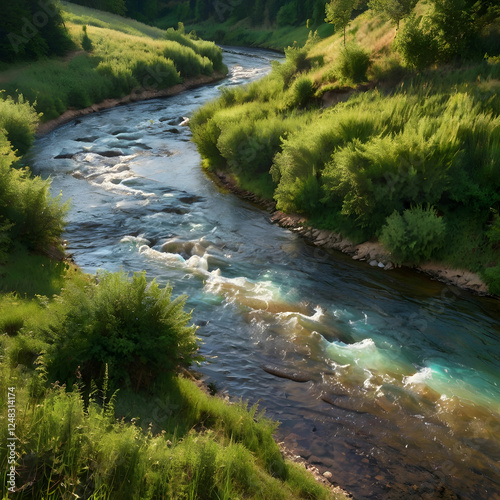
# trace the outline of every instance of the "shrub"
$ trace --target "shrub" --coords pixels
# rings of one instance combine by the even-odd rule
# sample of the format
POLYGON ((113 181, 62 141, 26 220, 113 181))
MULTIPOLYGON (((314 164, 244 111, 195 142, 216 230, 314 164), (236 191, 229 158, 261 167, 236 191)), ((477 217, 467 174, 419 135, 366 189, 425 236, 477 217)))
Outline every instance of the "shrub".
POLYGON ((310 101, 314 94, 314 90, 313 81, 307 76, 299 76, 295 81, 290 89, 287 101, 287 107, 292 108, 303 107, 310 101))
POLYGON ((352 83, 358 83, 367 80, 367 72, 371 62, 369 54, 357 45, 353 44, 349 44, 340 50, 339 56, 337 61, 336 72, 337 78, 341 81, 346 81, 352 83))
POLYGON ((410 16, 407 20, 402 30, 399 30, 395 41, 395 46, 407 66, 421 71, 437 61, 438 43, 433 33, 427 25, 421 26, 420 20, 415 18, 415 16, 410 16))
POLYGON ((144 273, 134 274, 130 280, 124 272, 112 274, 106 273, 97 277, 98 283, 86 287, 83 291, 78 287, 61 294, 67 310, 55 324, 52 332, 44 332, 53 344, 48 353, 49 371, 55 379, 72 384, 80 373, 83 381, 88 389, 92 379, 100 383, 104 376, 105 366, 109 364, 113 385, 118 386, 131 386, 137 390, 144 387, 161 374, 174 371, 179 365, 188 366, 196 359, 197 348, 196 327, 187 325, 192 315, 184 311, 185 295, 171 300, 172 288, 168 286, 162 288, 154 281, 148 284, 144 273))
POLYGON ((276 21, 278 27, 289 26, 294 26, 297 22, 297 5, 296 0, 284 5, 280 9, 277 14, 276 21))
POLYGON ((173 60, 176 68, 183 77, 188 77, 197 76, 201 74, 210 75, 213 71, 213 64, 207 57, 199 55, 191 48, 180 44, 174 41, 167 41, 165 44, 164 57, 173 60))
POLYGON ((405 262, 415 264, 431 258, 435 252, 443 246, 446 227, 443 218, 439 218, 433 208, 429 207, 425 209, 420 206, 418 206, 405 210, 402 215, 395 211, 392 215, 387 218, 386 223, 381 232, 380 240, 393 256, 394 260, 398 263, 405 262))
POLYGON ((7 138, 10 142, 14 150, 21 156, 27 153, 33 142, 38 122, 39 116, 31 104, 25 100, 21 93, 15 101, 11 96, 4 98, 0 91, 0 130, 4 130, 7 138))
POLYGON ((500 295, 500 264, 494 267, 486 268, 483 273, 483 276, 488 287, 490 293, 497 295, 500 295))
POLYGON ((14 242, 20 243, 29 249, 36 250, 44 249, 51 244, 56 243, 64 228, 64 218, 68 206, 60 204, 60 197, 52 198, 49 193, 50 180, 43 180, 39 177, 32 178, 29 169, 17 169, 13 167, 16 158, 5 136, 0 131, 0 233, 3 252, 0 248, 0 254, 5 253, 14 242))

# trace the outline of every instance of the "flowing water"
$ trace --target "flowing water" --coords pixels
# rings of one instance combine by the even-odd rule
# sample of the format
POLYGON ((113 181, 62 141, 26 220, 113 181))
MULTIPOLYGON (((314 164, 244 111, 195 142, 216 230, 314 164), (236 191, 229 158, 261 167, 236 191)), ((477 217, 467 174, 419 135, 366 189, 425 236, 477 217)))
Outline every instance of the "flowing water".
POLYGON ((267 415, 280 421, 279 438, 322 470, 331 470, 334 480, 358 498, 500 498, 500 314, 497 300, 478 297, 407 271, 385 271, 309 246, 292 232, 270 224, 269 215, 233 195, 221 192, 202 172, 201 161, 187 127, 178 124, 196 108, 219 93, 219 86, 245 83, 267 73, 276 53, 240 49, 224 53, 231 74, 226 81, 168 98, 132 104, 73 121, 37 141, 30 160, 39 174, 53 176, 53 191, 73 200, 67 230, 68 250, 85 271, 110 270, 147 271, 149 277, 174 286, 174 294, 187 293, 207 361, 200 369, 208 383, 214 382, 221 391, 267 408, 267 415))

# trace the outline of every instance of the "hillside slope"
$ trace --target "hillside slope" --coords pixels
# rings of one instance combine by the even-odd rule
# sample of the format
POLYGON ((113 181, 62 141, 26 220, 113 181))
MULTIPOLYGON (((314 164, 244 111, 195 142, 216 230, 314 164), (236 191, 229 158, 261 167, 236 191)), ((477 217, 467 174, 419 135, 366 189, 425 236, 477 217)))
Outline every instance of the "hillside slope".
MULTIPOLYGON (((479 273, 487 282, 492 293, 500 294, 500 219, 498 214, 500 207, 500 66, 494 52, 485 59, 471 48, 466 57, 451 53, 445 36, 436 31, 425 32, 422 22, 418 27, 413 16, 402 23, 395 41, 395 25, 378 14, 368 10, 353 21, 347 29, 347 45, 344 49, 341 33, 321 41, 312 34, 303 49, 288 48, 286 62, 276 66, 269 77, 246 88, 226 91, 220 99, 201 108, 191 121, 194 138, 209 170, 229 173, 235 177, 240 186, 265 198, 274 198, 278 210, 304 215, 312 226, 337 232, 355 243, 377 239, 384 245, 393 263, 414 265, 431 260, 479 273), (423 35, 438 47, 434 60, 421 58, 428 48, 417 45, 423 35)), ((498 17, 494 17, 467 40, 476 47, 491 46, 492 30, 498 29, 498 17)), ((430 23, 435 22, 435 11, 418 4, 417 9, 426 8, 430 23)))
POLYGON ((66 2, 62 6, 62 16, 67 30, 74 45, 74 50, 61 57, 39 60, 28 64, 20 63, 3 66, 0 75, 1 88, 9 95, 16 98, 20 95, 35 105, 37 112, 42 113, 42 121, 52 120, 69 109, 82 109, 110 98, 120 98, 131 93, 138 94, 148 91, 161 91, 192 79, 203 77, 207 80, 220 78, 227 70, 222 62, 222 51, 214 43, 192 38, 181 29, 164 31, 114 14, 106 13, 66 2))

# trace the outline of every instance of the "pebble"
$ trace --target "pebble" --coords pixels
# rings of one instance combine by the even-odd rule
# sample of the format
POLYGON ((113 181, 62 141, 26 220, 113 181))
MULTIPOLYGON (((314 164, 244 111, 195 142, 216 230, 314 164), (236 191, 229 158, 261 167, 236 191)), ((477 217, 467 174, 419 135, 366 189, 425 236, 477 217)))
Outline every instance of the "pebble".
POLYGON ((378 264, 379 263, 375 260, 373 260, 369 262, 370 266, 377 266, 378 264))
POLYGON ((332 478, 333 475, 332 474, 330 471, 325 471, 323 474, 324 477, 328 479, 332 478))

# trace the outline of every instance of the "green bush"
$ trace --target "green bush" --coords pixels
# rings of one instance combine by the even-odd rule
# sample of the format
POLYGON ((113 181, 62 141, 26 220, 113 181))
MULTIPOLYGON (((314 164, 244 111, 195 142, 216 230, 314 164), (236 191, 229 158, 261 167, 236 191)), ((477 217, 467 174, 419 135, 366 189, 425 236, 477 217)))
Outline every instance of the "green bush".
POLYGON ((162 374, 174 371, 179 365, 188 366, 195 360, 198 347, 194 326, 187 326, 191 316, 183 309, 186 297, 182 296, 171 300, 172 288, 168 286, 161 288, 156 282, 148 283, 144 274, 134 274, 130 280, 124 272, 112 274, 108 273, 97 276, 98 283, 83 289, 75 288, 62 294, 66 311, 54 324, 51 332, 45 332, 52 344, 47 355, 49 370, 54 379, 67 382, 69 386, 76 381, 78 371, 86 387, 90 388, 90 381, 103 382, 105 365, 109 366, 114 386, 130 386, 137 390, 146 386, 162 374))
POLYGON ((414 16, 410 16, 406 21, 402 30, 399 30, 395 41, 395 47, 401 56, 406 65, 421 71, 437 61, 438 57, 438 43, 435 35, 427 24, 422 25, 421 21, 414 16))
POLYGON ((174 41, 165 41, 164 57, 170 59, 174 62, 176 68, 183 77, 190 77, 197 76, 201 74, 208 75, 212 74, 213 70, 213 64, 207 57, 199 55, 191 48, 180 44, 174 41))
POLYGON ((496 295, 500 295, 500 265, 496 265, 498 266, 487 268, 483 271, 483 276, 488 287, 489 292, 496 295))
POLYGON ((337 65, 335 70, 337 77, 341 81, 351 83, 359 83, 367 80, 367 72, 371 62, 370 56, 366 51, 354 44, 349 44, 341 49, 337 61, 337 65))
POLYGON ((282 6, 279 10, 277 14, 276 21, 278 27, 289 26, 294 26, 297 22, 297 5, 296 0, 282 6))
POLYGON ((386 224, 382 229, 380 236, 380 240, 391 253, 395 262, 400 263, 404 262, 412 264, 417 264, 422 261, 428 260, 443 246, 446 229, 444 219, 437 216, 435 209, 429 207, 425 209, 420 206, 409 209, 405 210, 402 215, 395 211, 392 215, 387 218, 386 224))
POLYGON ((27 153, 33 142, 39 118, 38 114, 30 103, 20 94, 15 101, 11 96, 4 97, 2 92, 0 92, 0 131, 3 130, 7 138, 10 142, 13 148, 21 156, 27 153))
POLYGON ((304 107, 309 103, 312 98, 314 94, 314 85, 312 79, 307 76, 299 76, 294 82, 290 89, 286 104, 288 108, 304 107))
POLYGON ((68 206, 60 204, 60 197, 52 198, 49 193, 50 181, 37 177, 33 178, 28 168, 22 169, 13 168, 16 158, 7 139, 0 131, 0 221, 2 249, 0 249, 0 254, 8 252, 12 244, 19 243, 31 250, 43 250, 52 244, 57 244, 64 227, 64 218, 68 206))

